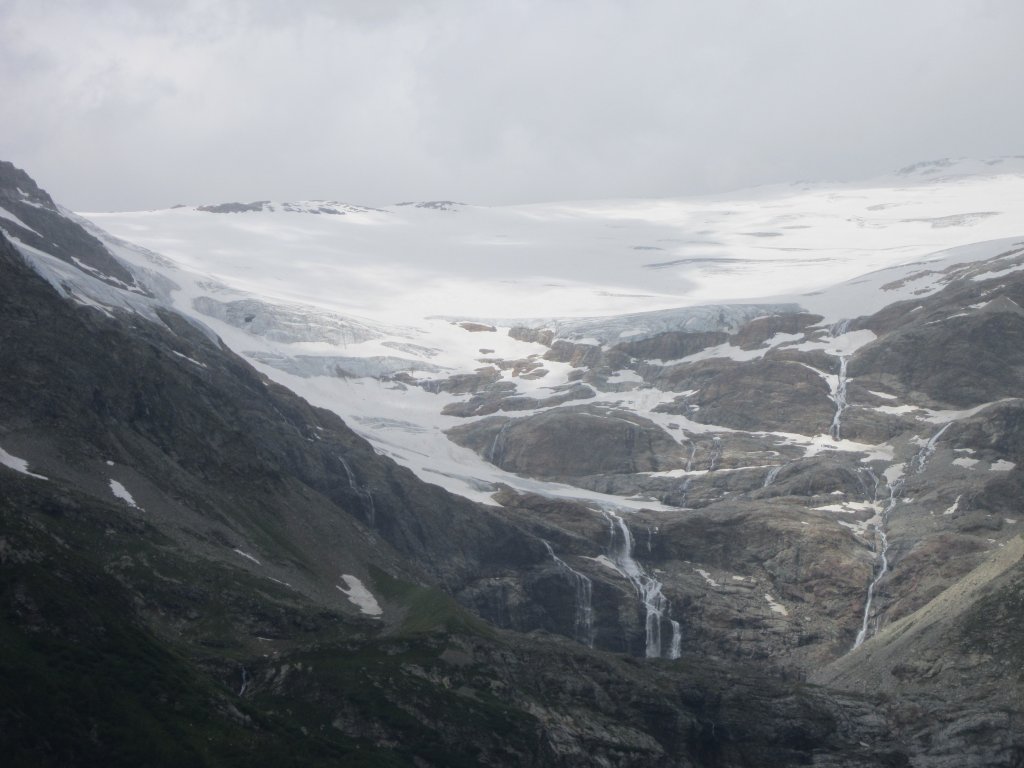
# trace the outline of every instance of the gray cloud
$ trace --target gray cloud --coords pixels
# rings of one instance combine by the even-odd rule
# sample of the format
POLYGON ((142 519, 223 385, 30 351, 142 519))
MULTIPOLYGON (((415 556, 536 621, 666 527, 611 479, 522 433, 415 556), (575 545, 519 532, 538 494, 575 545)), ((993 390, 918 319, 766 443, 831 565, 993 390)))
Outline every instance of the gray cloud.
POLYGON ((1015 0, 903 1, 737 0, 708 1, 546 0, 328 1, 236 0, 171 3, 106 0, 9 0, 0 7, 0 154, 26 168, 65 203, 79 209, 135 208, 232 199, 332 198, 374 204, 407 199, 452 198, 487 203, 595 197, 676 195, 805 178, 861 178, 921 159, 946 156, 985 157, 1024 152, 1024 52, 1017 39, 1024 26, 1024 5, 1015 0))

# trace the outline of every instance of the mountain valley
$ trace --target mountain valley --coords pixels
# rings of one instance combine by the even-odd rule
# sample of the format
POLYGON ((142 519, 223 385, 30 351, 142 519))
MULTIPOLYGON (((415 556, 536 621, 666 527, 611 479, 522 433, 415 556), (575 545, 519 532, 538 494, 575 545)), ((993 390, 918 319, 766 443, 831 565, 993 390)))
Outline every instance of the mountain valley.
POLYGON ((245 765, 258 757, 279 765, 1024 766, 1024 165, 1019 158, 922 164, 864 184, 779 186, 708 198, 481 208, 447 201, 374 208, 326 201, 230 203, 128 213, 76 214, 60 207, 22 170, 0 163, 0 473, 4 683, 0 737, 19 765, 245 765))

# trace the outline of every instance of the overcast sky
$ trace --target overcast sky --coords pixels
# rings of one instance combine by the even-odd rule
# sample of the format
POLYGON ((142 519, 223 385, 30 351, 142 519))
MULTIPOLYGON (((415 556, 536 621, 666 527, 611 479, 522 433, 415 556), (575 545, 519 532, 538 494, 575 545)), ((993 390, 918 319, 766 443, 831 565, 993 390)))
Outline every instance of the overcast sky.
POLYGON ((429 199, 453 199, 486 204, 564 199, 681 195, 801 179, 859 179, 928 158, 1024 154, 1024 2, 1017 0, 214 0, 0 0, 0 156, 24 168, 65 205, 78 210, 133 209, 230 200, 323 198, 370 204, 429 199))

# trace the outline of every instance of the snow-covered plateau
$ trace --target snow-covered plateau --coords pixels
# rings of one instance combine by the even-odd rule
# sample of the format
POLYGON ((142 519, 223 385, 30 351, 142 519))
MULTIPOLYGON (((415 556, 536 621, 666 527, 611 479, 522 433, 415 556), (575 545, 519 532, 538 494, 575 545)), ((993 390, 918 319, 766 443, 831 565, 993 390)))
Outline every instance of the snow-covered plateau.
MULTIPOLYGON (((551 353, 560 342, 603 350, 669 333, 730 333, 763 316, 802 313, 818 316, 810 326, 774 335, 746 348, 726 339, 671 361, 648 359, 647 368, 713 359, 758 360, 773 351, 798 350, 845 358, 875 338, 868 328, 837 334, 838 323, 875 312, 897 301, 930 296, 961 274, 953 265, 990 264, 971 273, 976 280, 1022 269, 1014 258, 992 261, 1024 241, 1024 159, 926 164, 862 183, 780 185, 696 198, 573 202, 493 207, 446 203, 366 207, 317 202, 180 207, 153 211, 81 214, 101 240, 162 300, 201 322, 268 376, 343 418, 377 447, 428 481, 488 504, 497 485, 608 502, 607 494, 508 471, 487 460, 489 454, 452 443, 445 432, 494 413, 488 407, 472 413, 459 406, 488 387, 514 406, 517 421, 556 407, 613 408, 651 421, 685 448, 693 435, 716 430, 716 424, 664 412, 680 392, 637 371, 639 356, 627 355, 621 369, 599 381, 579 382, 581 361, 551 353)), ((76 283, 80 300, 113 306, 112 289, 38 253, 55 282, 76 283)), ((829 437, 786 428, 775 437, 811 453, 829 437)), ((616 506, 666 507, 651 496, 617 495, 616 506)), ((879 447, 844 441, 828 447, 878 454, 879 447)), ((817 371, 833 392, 838 383, 832 370, 817 371)))
MULTIPOLYGON (((832 696, 840 714, 813 721, 854 724, 864 759, 821 764, 1009 765, 1020 750, 1020 600, 1024 576, 1020 513, 1024 463, 1024 161, 926 163, 865 183, 776 186, 701 198, 481 207, 444 201, 377 208, 323 201, 228 203, 143 212, 76 214, 61 208, 21 170, 0 162, 3 370, 0 470, 9 530, 24 526, 17 547, 0 540, 4 563, 33 564, 41 525, 54 527, 54 563, 90 551, 107 584, 134 583, 132 599, 207 656, 219 647, 230 690, 250 702, 283 693, 285 672, 320 701, 325 636, 340 630, 346 660, 356 638, 382 638, 371 659, 388 659, 422 636, 444 667, 401 663, 401 673, 477 702, 543 678, 554 647, 572 655, 558 696, 585 680, 587 701, 637 700, 660 721, 685 722, 647 703, 717 699, 741 677, 762 692, 764 669, 784 672, 785 696, 832 696), (509 688, 482 687, 475 675, 519 647, 531 666, 509 688), (630 687, 599 687, 617 653, 653 661, 629 664, 630 687), (900 753, 865 747, 892 733, 912 740, 900 753), (708 668, 704 693, 692 672, 708 668)), ((777 704, 742 693, 743 723, 764 723, 777 704)), ((744 730, 705 710, 726 735, 744 730)), ((613 732, 586 722, 588 735, 613 732)))

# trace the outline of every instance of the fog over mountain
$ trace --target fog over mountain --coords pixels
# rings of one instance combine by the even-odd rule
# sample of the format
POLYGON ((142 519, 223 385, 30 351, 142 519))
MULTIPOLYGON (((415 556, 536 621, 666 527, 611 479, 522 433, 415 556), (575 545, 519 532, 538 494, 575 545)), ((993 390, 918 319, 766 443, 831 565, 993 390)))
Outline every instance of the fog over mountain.
POLYGON ((25 765, 246 765, 258 758, 294 765, 759 766, 1019 766, 1022 755, 1024 595, 1024 398, 1024 161, 1011 158, 924 161, 862 183, 786 184, 716 196, 489 207, 431 200, 374 208, 332 200, 234 201, 140 212, 72 214, 12 163, 0 163, 0 656, 0 748, 25 765))
POLYGON ((0 756, 15 768, 153 767, 636 768, 1022 768, 1024 760, 1024 157, 1020 84, 1024 6, 1015 2, 705 2, 393 0, 187 0, 181 3, 9 0, 0 5, 0 756))
POLYGON ((1012 0, 973 2, 754 2, 683 3, 661 0, 636 4, 621 0, 381 2, 198 1, 169 4, 11 0, 0 7, 1 153, 46 179, 51 191, 75 210, 121 210, 229 200, 318 198, 381 205, 407 200, 451 199, 483 204, 617 197, 674 196, 804 179, 862 179, 926 158, 1017 154, 1024 109, 1018 96, 1024 56, 1015 36, 1024 25, 1024 7, 1012 0))

